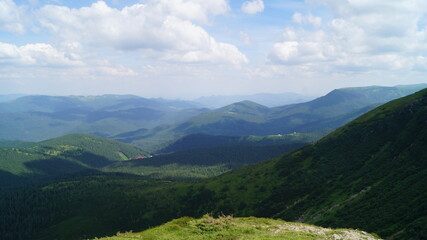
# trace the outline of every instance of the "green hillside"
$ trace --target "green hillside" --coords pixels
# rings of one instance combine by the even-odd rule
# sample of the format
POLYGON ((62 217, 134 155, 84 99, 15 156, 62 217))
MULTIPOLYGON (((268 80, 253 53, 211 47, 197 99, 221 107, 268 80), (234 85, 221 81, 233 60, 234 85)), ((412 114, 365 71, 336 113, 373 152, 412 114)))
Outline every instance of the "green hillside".
POLYGON ((196 134, 191 134, 170 142, 167 146, 157 151, 157 153, 166 153, 187 150, 201 148, 224 146, 267 146, 288 144, 301 143, 309 143, 321 138, 329 132, 323 131, 324 132, 300 133, 294 133, 282 135, 253 136, 224 136, 218 135, 196 134))
POLYGON ((11 173, 16 178, 49 177, 97 169, 118 161, 128 160, 141 155, 146 156, 147 154, 138 148, 119 142, 87 134, 73 134, 50 140, 32 144, 28 147, 0 147, 0 177, 4 175, 4 180, 0 185, 7 186, 14 183, 7 178, 11 173))
POLYGON ((275 220, 263 218, 247 217, 249 218, 234 218, 230 216, 222 216, 218 218, 214 218, 206 214, 202 219, 197 219, 186 217, 174 220, 161 226, 157 227, 138 233, 119 233, 112 237, 100 238, 102 240, 148 239, 157 240, 184 240, 188 239, 195 240, 213 239, 218 240, 240 239, 255 240, 272 240, 276 239, 297 240, 328 240, 332 239, 351 240, 374 240, 378 238, 365 232, 347 229, 329 229, 298 223, 291 223, 280 220, 275 220))
POLYGON ((140 177, 125 175, 100 175, 60 179, 56 182, 25 189, 2 189, 0 196, 0 231, 4 239, 81 239, 115 235, 119 231, 123 232, 132 230, 138 232, 184 216, 200 217, 207 213, 218 214, 232 214, 237 217, 248 216, 279 218, 289 221, 300 221, 325 227, 361 229, 368 232, 373 232, 386 239, 422 240, 427 234, 427 140, 427 89, 410 96, 387 103, 362 116, 315 143, 275 159, 241 168, 211 179, 195 182, 155 181, 140 177))
MULTIPOLYGON (((253 167, 239 170, 208 183, 206 187, 218 193, 223 186, 229 186, 222 199, 229 199, 227 205, 229 211, 239 215, 250 215, 279 217, 290 220, 296 220, 329 226, 344 227, 354 227, 377 233, 386 238, 401 239, 420 239, 425 236, 427 208, 426 181, 427 183, 427 124, 427 89, 411 96, 388 103, 366 114, 316 143, 278 159, 253 167), (244 186, 244 195, 238 190, 244 186)), ((215 206, 216 211, 225 210, 215 206)))
POLYGON ((239 145, 198 148, 179 151, 167 154, 162 154, 147 158, 112 163, 101 169, 103 172, 116 172, 132 174, 149 177, 154 179, 183 180, 197 179, 213 177, 243 166, 256 163, 276 157, 297 149, 307 144, 302 142, 291 143, 261 146, 239 145))
POLYGON ((296 132, 303 133, 332 130, 343 125, 364 113, 388 101, 405 96, 427 87, 427 85, 409 85, 407 86, 385 87, 376 86, 336 89, 324 96, 308 102, 272 108, 266 107, 253 102, 247 101, 240 102, 195 116, 181 123, 167 127, 154 129, 147 131, 130 133, 124 138, 117 138, 117 140, 132 143, 150 151, 159 150, 165 142, 191 134, 199 134, 235 136, 288 134, 296 132))

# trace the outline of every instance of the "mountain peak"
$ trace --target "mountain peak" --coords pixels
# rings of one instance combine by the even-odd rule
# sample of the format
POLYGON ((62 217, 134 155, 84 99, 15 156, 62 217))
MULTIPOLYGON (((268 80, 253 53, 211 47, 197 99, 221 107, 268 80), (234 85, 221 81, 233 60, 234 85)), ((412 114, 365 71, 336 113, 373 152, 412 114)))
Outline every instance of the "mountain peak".
POLYGON ((267 111, 270 109, 267 107, 252 101, 248 100, 242 100, 244 101, 237 102, 218 109, 220 111, 227 111, 235 109, 237 111, 250 110, 263 111, 267 111))

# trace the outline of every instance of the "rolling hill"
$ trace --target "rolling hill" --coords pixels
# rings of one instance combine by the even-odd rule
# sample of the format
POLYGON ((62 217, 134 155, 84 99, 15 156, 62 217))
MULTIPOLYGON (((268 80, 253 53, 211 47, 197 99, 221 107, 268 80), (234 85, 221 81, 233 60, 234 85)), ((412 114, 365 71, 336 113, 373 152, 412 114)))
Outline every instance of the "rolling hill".
POLYGON ((0 125, 3 129, 0 132, 0 139, 34 141, 39 141, 57 137, 72 133, 88 133, 103 136, 113 135, 128 131, 144 128, 151 128, 160 124, 173 123, 177 121, 181 121, 206 111, 208 109, 202 109, 195 103, 176 100, 148 99, 131 95, 74 96, 41 96, 25 96, 6 102, 0 102, 0 125))
POLYGON ((112 140, 86 134, 73 134, 37 143, 33 143, 29 146, 21 147, 0 147, 0 178, 2 179, 1 186, 12 186, 16 183, 14 180, 20 179, 19 183, 33 180, 39 178, 53 178, 63 175, 72 174, 90 171, 96 171, 99 169, 115 162, 128 160, 140 156, 147 156, 147 153, 133 146, 112 140))
POLYGON ((314 97, 310 97, 299 94, 289 92, 287 93, 270 94, 264 93, 266 94, 241 95, 234 95, 226 96, 222 95, 203 97, 197 98, 192 101, 199 103, 204 106, 211 108, 218 108, 238 102, 244 101, 246 100, 258 103, 269 107, 273 107, 280 106, 297 103, 304 102, 314 99, 314 97))
POLYGON ((222 213, 237 216, 249 216, 279 218, 289 221, 300 221, 327 227, 356 228, 375 233, 386 239, 422 240, 427 236, 427 151, 427 89, 406 97, 392 101, 365 114, 333 132, 315 143, 269 161, 244 167, 211 179, 195 182, 154 181, 134 176, 110 176, 96 175, 62 180, 24 190, 4 189, 0 195, 0 230, 5 239, 77 239, 99 237, 132 230, 137 232, 183 216, 200 217, 207 213, 218 214, 222 213))
POLYGON ((260 162, 299 148, 308 143, 301 141, 274 141, 277 136, 272 136, 265 139, 260 137, 252 137, 238 141, 234 145, 225 143, 218 146, 193 147, 189 149, 184 149, 171 153, 152 156, 145 152, 131 145, 92 135, 84 134, 72 134, 61 137, 36 143, 32 142, 8 141, 1 141, 0 154, 0 167, 2 182, 0 186, 15 186, 14 180, 20 183, 31 181, 35 179, 50 179, 64 175, 78 174, 90 171, 95 171, 99 173, 117 173, 132 174, 157 179, 170 179, 174 180, 183 179, 198 179, 216 176, 236 168, 249 164, 260 162), (251 142, 253 146, 243 144, 251 142))
POLYGON ((308 102, 277 107, 269 108, 253 102, 245 101, 236 103, 195 116, 181 123, 167 127, 157 128, 142 132, 125 133, 126 137, 112 137, 115 139, 133 144, 150 151, 163 148, 164 143, 190 134, 200 134, 234 136, 290 134, 295 132, 303 133, 333 130, 381 104, 397 98, 402 97, 427 87, 422 85, 413 85, 389 87, 381 87, 377 86, 339 89, 332 91, 324 96, 308 102))

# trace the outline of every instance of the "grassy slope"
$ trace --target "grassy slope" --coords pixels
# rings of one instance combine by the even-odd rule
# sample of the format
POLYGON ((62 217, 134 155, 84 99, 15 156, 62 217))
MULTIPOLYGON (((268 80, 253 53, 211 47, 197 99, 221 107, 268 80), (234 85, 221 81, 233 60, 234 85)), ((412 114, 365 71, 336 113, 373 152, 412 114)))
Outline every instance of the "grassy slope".
POLYGON ((101 240, 147 239, 160 240, 184 240, 188 239, 197 240, 211 239, 222 240, 236 239, 259 240, 273 240, 277 239, 298 240, 328 240, 332 239, 353 240, 371 240, 380 239, 361 231, 345 229, 327 229, 299 223, 291 223, 280 220, 250 217, 244 218, 234 218, 230 216, 223 216, 218 218, 214 218, 208 215, 204 215, 201 219, 197 219, 186 217, 174 220, 161 226, 157 227, 138 233, 117 233, 116 236, 103 238, 101 240))

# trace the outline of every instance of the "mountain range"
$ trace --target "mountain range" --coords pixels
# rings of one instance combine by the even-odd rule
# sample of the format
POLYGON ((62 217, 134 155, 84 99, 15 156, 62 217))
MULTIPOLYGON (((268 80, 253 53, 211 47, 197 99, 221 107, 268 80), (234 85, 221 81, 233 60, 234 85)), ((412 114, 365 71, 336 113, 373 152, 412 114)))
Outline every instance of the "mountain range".
POLYGON ((292 104, 297 103, 306 102, 315 98, 299 94, 288 92, 290 93, 282 93, 274 94, 270 93, 247 95, 218 95, 214 96, 202 97, 192 100, 198 103, 209 108, 218 108, 238 102, 245 101, 250 101, 255 102, 268 107, 274 107, 292 104))
POLYGON ((123 132, 141 128, 149 128, 154 127, 160 124, 173 123, 177 121, 181 121, 196 115, 208 110, 199 107, 196 103, 178 100, 148 99, 131 95, 74 96, 41 96, 24 96, 10 101, 0 102, 0 124, 2 131, 0 131, 0 139, 13 140, 38 141, 45 140, 73 133, 88 133, 103 136, 115 135, 123 132))
POLYGON ((355 228, 374 233, 386 239, 425 239, 427 226, 427 151, 427 90, 422 90, 412 95, 389 102, 366 113, 334 131, 318 141, 276 158, 230 171, 222 175, 200 181, 157 181, 134 175, 95 173, 89 175, 68 177, 22 189, 3 188, 0 197, 0 231, 5 239, 84 239, 104 236, 131 230, 140 231, 184 216, 201 217, 207 213, 218 214, 232 214, 237 217, 251 216, 275 218, 314 224, 326 227, 355 228))
POLYGON ((341 126, 364 113, 384 103, 397 98, 402 97, 427 87, 427 85, 412 85, 389 87, 382 87, 378 86, 336 89, 326 95, 308 102, 269 108, 254 102, 246 101, 236 103, 217 109, 205 112, 179 123, 168 126, 160 126, 149 130, 143 129, 117 135, 114 139, 134 144, 148 151, 158 150, 163 147, 165 143, 190 134, 200 134, 234 136, 263 135, 283 135, 293 133, 322 132, 326 133, 341 126))

